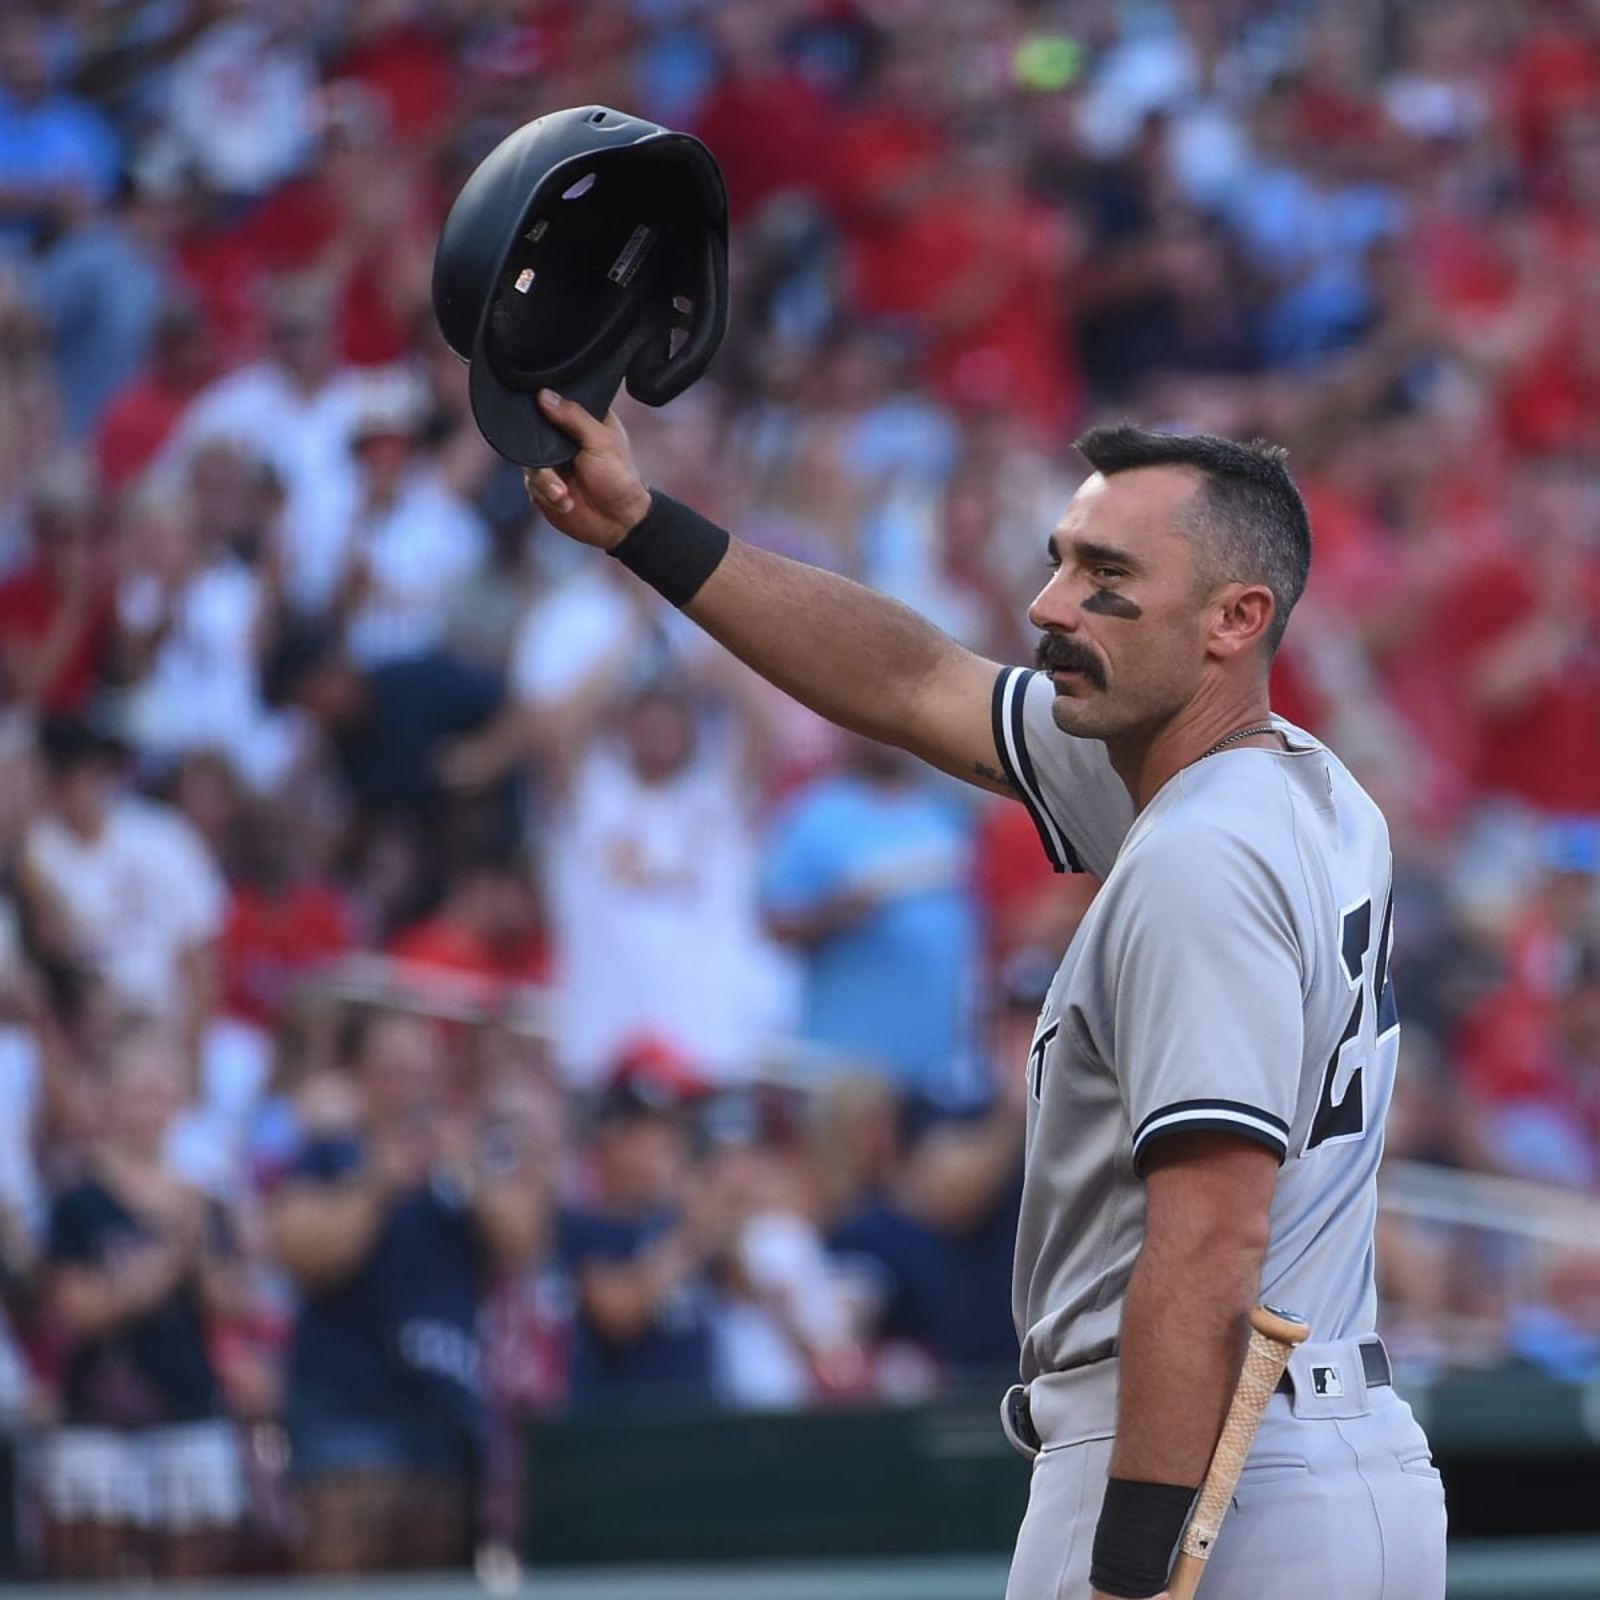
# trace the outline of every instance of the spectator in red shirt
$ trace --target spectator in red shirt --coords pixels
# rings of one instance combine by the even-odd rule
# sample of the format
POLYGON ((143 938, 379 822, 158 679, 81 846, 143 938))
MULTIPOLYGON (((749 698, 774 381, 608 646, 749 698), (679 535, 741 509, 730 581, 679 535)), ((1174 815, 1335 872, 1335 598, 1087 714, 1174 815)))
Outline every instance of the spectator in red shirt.
POLYGON ((314 272, 334 283, 343 359, 357 365, 388 365, 406 357, 413 329, 429 311, 432 260, 439 219, 413 169, 390 147, 386 107, 379 94, 365 85, 350 81, 328 97, 323 110, 323 142, 320 156, 307 173, 272 193, 236 230, 235 239, 260 276, 314 272))
POLYGON ((1576 303, 1566 315, 1554 318, 1552 330, 1535 355, 1510 376, 1501 391, 1501 413, 1508 442, 1522 454, 1545 455, 1566 452, 1593 454, 1600 450, 1600 288, 1592 279, 1573 296, 1576 303))
POLYGON ((49 716, 80 711, 99 685, 110 654, 114 630, 112 585, 91 488, 84 474, 65 465, 47 475, 34 492, 31 507, 32 556, 23 568, 0 587, 0 701, 31 707, 49 716))
POLYGON ((1600 447, 1600 214, 1600 96, 1587 111, 1573 113, 1551 129, 1550 203, 1527 232, 1523 273, 1529 311, 1523 319, 1523 354, 1501 385, 1500 408, 1507 440, 1522 453, 1544 455, 1563 452, 1593 455, 1600 447))
POLYGON ((1015 152, 1000 129, 969 133, 939 170, 939 180, 904 210, 899 224, 884 237, 875 287, 880 312, 915 319, 925 348, 924 377, 948 402, 969 410, 996 407, 1034 424, 1045 437, 1062 438, 1081 407, 1080 379, 1068 329, 1064 290, 1069 238, 1059 217, 1026 197, 1018 178, 1015 152))
POLYGON ((354 942, 352 919, 345 897, 313 869, 304 818, 289 800, 260 800, 246 806, 240 818, 235 853, 236 870, 223 938, 223 1008, 228 1015, 269 1030, 277 1027, 296 988, 312 973, 350 948, 354 942))
POLYGON ((1492 1020, 1478 1018, 1481 1034, 1469 1029, 1468 1079, 1485 1153, 1492 1164, 1515 1175, 1600 1193, 1600 948, 1580 946, 1559 991, 1549 998, 1542 1017, 1527 1016, 1521 1029, 1498 1028, 1492 1020))
POLYGON ((1600 815, 1600 563, 1587 548, 1586 479, 1581 469, 1557 464, 1523 469, 1516 507, 1521 538, 1513 548, 1475 564, 1444 598, 1436 623, 1442 670, 1454 677, 1477 714, 1476 777, 1480 793, 1509 797, 1552 815, 1600 815))
POLYGON ((214 374, 214 351, 210 330, 196 304, 175 297, 160 311, 152 331, 151 357, 147 370, 115 393, 101 419, 94 446, 105 488, 115 492, 136 478, 154 459, 177 420, 214 374))
POLYGON ((328 66, 327 79, 336 90, 343 83, 359 83, 380 99, 393 136, 406 146, 427 151, 449 134, 449 116, 455 105, 458 64, 438 26, 427 18, 433 7, 410 0, 359 0, 348 8, 343 52, 328 66))
POLYGON ((726 182, 731 216, 736 222, 747 218, 772 197, 787 190, 810 192, 827 187, 833 170, 836 112, 823 96, 782 60, 776 36, 788 19, 781 7, 728 5, 716 8, 713 19, 724 60, 724 72, 705 100, 693 131, 715 152, 726 182))
POLYGON ((857 102, 844 113, 838 140, 835 204, 847 239, 853 303, 863 314, 876 315, 896 309, 905 265, 899 258, 900 231, 918 206, 938 188, 949 145, 947 125, 938 119, 939 64, 934 51, 910 47, 884 54, 872 76, 862 85, 857 102))
POLYGON ((1371 93, 1370 34, 1358 18, 1342 8, 1331 7, 1322 10, 1308 33, 1305 58, 1290 87, 1293 121, 1308 148, 1334 145, 1352 151, 1370 151, 1384 135, 1385 123, 1371 93))
POLYGON ((1556 125, 1572 110, 1593 106, 1600 97, 1600 26, 1584 16, 1584 8, 1567 0, 1535 0, 1536 18, 1513 57, 1510 69, 1510 114, 1520 154, 1535 189, 1545 177, 1556 125))
POLYGON ((1014 957, 1032 955, 1059 961, 1099 885, 1087 874, 1056 874, 1040 844, 1032 819, 1024 807, 1004 800, 987 806, 979 819, 975 839, 975 881, 985 917, 988 952, 992 968, 997 971, 1014 957))
POLYGON ((430 971, 462 974, 496 984, 535 983, 547 976, 546 954, 538 926, 537 905, 531 886, 510 852, 493 846, 470 850, 449 878, 442 900, 434 912, 402 929, 389 943, 388 952, 395 960, 430 971))

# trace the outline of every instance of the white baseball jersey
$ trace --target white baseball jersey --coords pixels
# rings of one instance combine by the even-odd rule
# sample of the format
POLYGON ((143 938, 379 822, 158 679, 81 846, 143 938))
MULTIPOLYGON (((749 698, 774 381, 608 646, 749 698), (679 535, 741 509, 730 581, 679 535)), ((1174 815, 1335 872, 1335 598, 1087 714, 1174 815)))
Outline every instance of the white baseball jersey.
POLYGON ((1123 1299, 1144 1230, 1143 1162, 1159 1139, 1181 1130, 1220 1129, 1265 1144, 1281 1161, 1261 1297, 1307 1317, 1319 1341, 1371 1333, 1376 1309, 1373 1257, 1377 1170, 1395 1069, 1398 1024, 1388 978, 1392 865, 1387 828, 1379 809, 1336 758, 1306 733, 1277 720, 1289 749, 1230 748, 1181 769, 1137 816, 1101 742, 1071 738, 1054 725, 1049 678, 1024 669, 1005 669, 996 682, 993 717, 1001 755, 1057 866, 1093 871, 1104 883, 1064 958, 1043 1007, 1031 1051, 1027 1171, 1017 1245, 1014 1302, 1025 1380, 1115 1353, 1123 1299))

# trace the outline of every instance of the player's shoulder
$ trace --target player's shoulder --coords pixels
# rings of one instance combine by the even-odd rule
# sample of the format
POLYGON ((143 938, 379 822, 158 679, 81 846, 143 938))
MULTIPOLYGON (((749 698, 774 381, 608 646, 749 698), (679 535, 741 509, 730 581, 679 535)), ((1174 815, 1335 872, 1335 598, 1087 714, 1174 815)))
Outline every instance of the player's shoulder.
POLYGON ((1244 881, 1255 885, 1296 871, 1296 835, 1291 807, 1271 783, 1229 784, 1233 804, 1220 804, 1216 794, 1199 797, 1179 792, 1138 818, 1118 860, 1119 876, 1151 878, 1169 893, 1185 887, 1198 897, 1244 881), (1250 805, 1240 803, 1247 795, 1250 805))
POLYGON ((1273 721, 1285 744, 1283 751, 1227 751, 1183 769, 1169 785, 1171 810, 1186 826, 1223 831, 1249 838, 1257 835, 1263 823, 1275 816, 1316 812, 1352 818, 1365 816, 1382 825, 1381 809, 1333 750, 1307 732, 1276 716, 1273 721))
POLYGON ((1304 846, 1344 855, 1362 856, 1371 851, 1386 856, 1389 849, 1388 823, 1381 806, 1334 750, 1278 718, 1280 730, 1284 732, 1296 754, 1278 763, 1286 801, 1291 807, 1304 846))
POLYGON ((1321 882, 1374 873, 1390 856, 1390 838, 1383 810, 1332 749, 1279 719, 1288 748, 1232 760, 1223 755, 1192 768, 1175 799, 1169 847, 1209 839, 1212 852, 1233 871, 1251 871, 1279 881, 1297 896, 1301 885, 1310 896, 1321 882))
POLYGON ((1221 753, 1180 772, 1133 824, 1123 854, 1129 865, 1174 889, 1186 885, 1197 895, 1249 884, 1255 893, 1271 882, 1290 890, 1302 880, 1306 812, 1331 808, 1343 784, 1329 766, 1338 764, 1324 746, 1299 730, 1281 725, 1289 744, 1286 752, 1248 751, 1221 753))

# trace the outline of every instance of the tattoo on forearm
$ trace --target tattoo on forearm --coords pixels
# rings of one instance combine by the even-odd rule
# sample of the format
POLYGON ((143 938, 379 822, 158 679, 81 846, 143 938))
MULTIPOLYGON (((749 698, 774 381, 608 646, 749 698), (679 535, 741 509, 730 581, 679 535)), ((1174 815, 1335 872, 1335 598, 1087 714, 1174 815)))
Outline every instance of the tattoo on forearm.
POLYGON ((1016 787, 1012 780, 1004 773, 982 762, 977 762, 974 767, 975 774, 986 781, 1000 785, 1006 789, 1014 792, 1016 787))

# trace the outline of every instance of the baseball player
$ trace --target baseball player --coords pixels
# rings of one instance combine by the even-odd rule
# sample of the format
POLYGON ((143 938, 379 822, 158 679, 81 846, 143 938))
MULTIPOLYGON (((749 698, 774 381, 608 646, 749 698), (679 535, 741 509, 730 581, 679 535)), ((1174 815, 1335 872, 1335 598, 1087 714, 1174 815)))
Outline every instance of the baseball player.
POLYGON ((1040 633, 1036 671, 1001 667, 972 655, 912 612, 856 584, 744 544, 639 480, 622 426, 544 392, 539 404, 582 448, 568 467, 528 473, 529 496, 560 531, 617 557, 745 662, 825 716, 1026 804, 1056 865, 1095 872, 1105 883, 1058 970, 1030 1050, 1028 1160, 1013 1291, 1025 1381, 1006 1398, 1007 1433, 1034 1460, 1030 1499, 1013 1560, 1007 1600, 1164 1597, 1170 1560, 1238 1376, 1250 1308, 1261 1298, 1296 1311, 1313 1325, 1271 1401, 1200 1589, 1202 1600, 1257 1600, 1267 1589, 1312 1600, 1438 1600, 1444 1593, 1445 1502, 1424 1435, 1395 1391, 1374 1323, 1375 1180, 1395 1068, 1397 1024, 1389 981, 1391 859, 1382 814, 1331 752, 1269 711, 1269 664, 1310 566, 1310 527, 1279 450, 1121 427, 1092 431, 1078 446, 1092 469, 1048 543, 1049 571, 1028 615, 1040 633))

